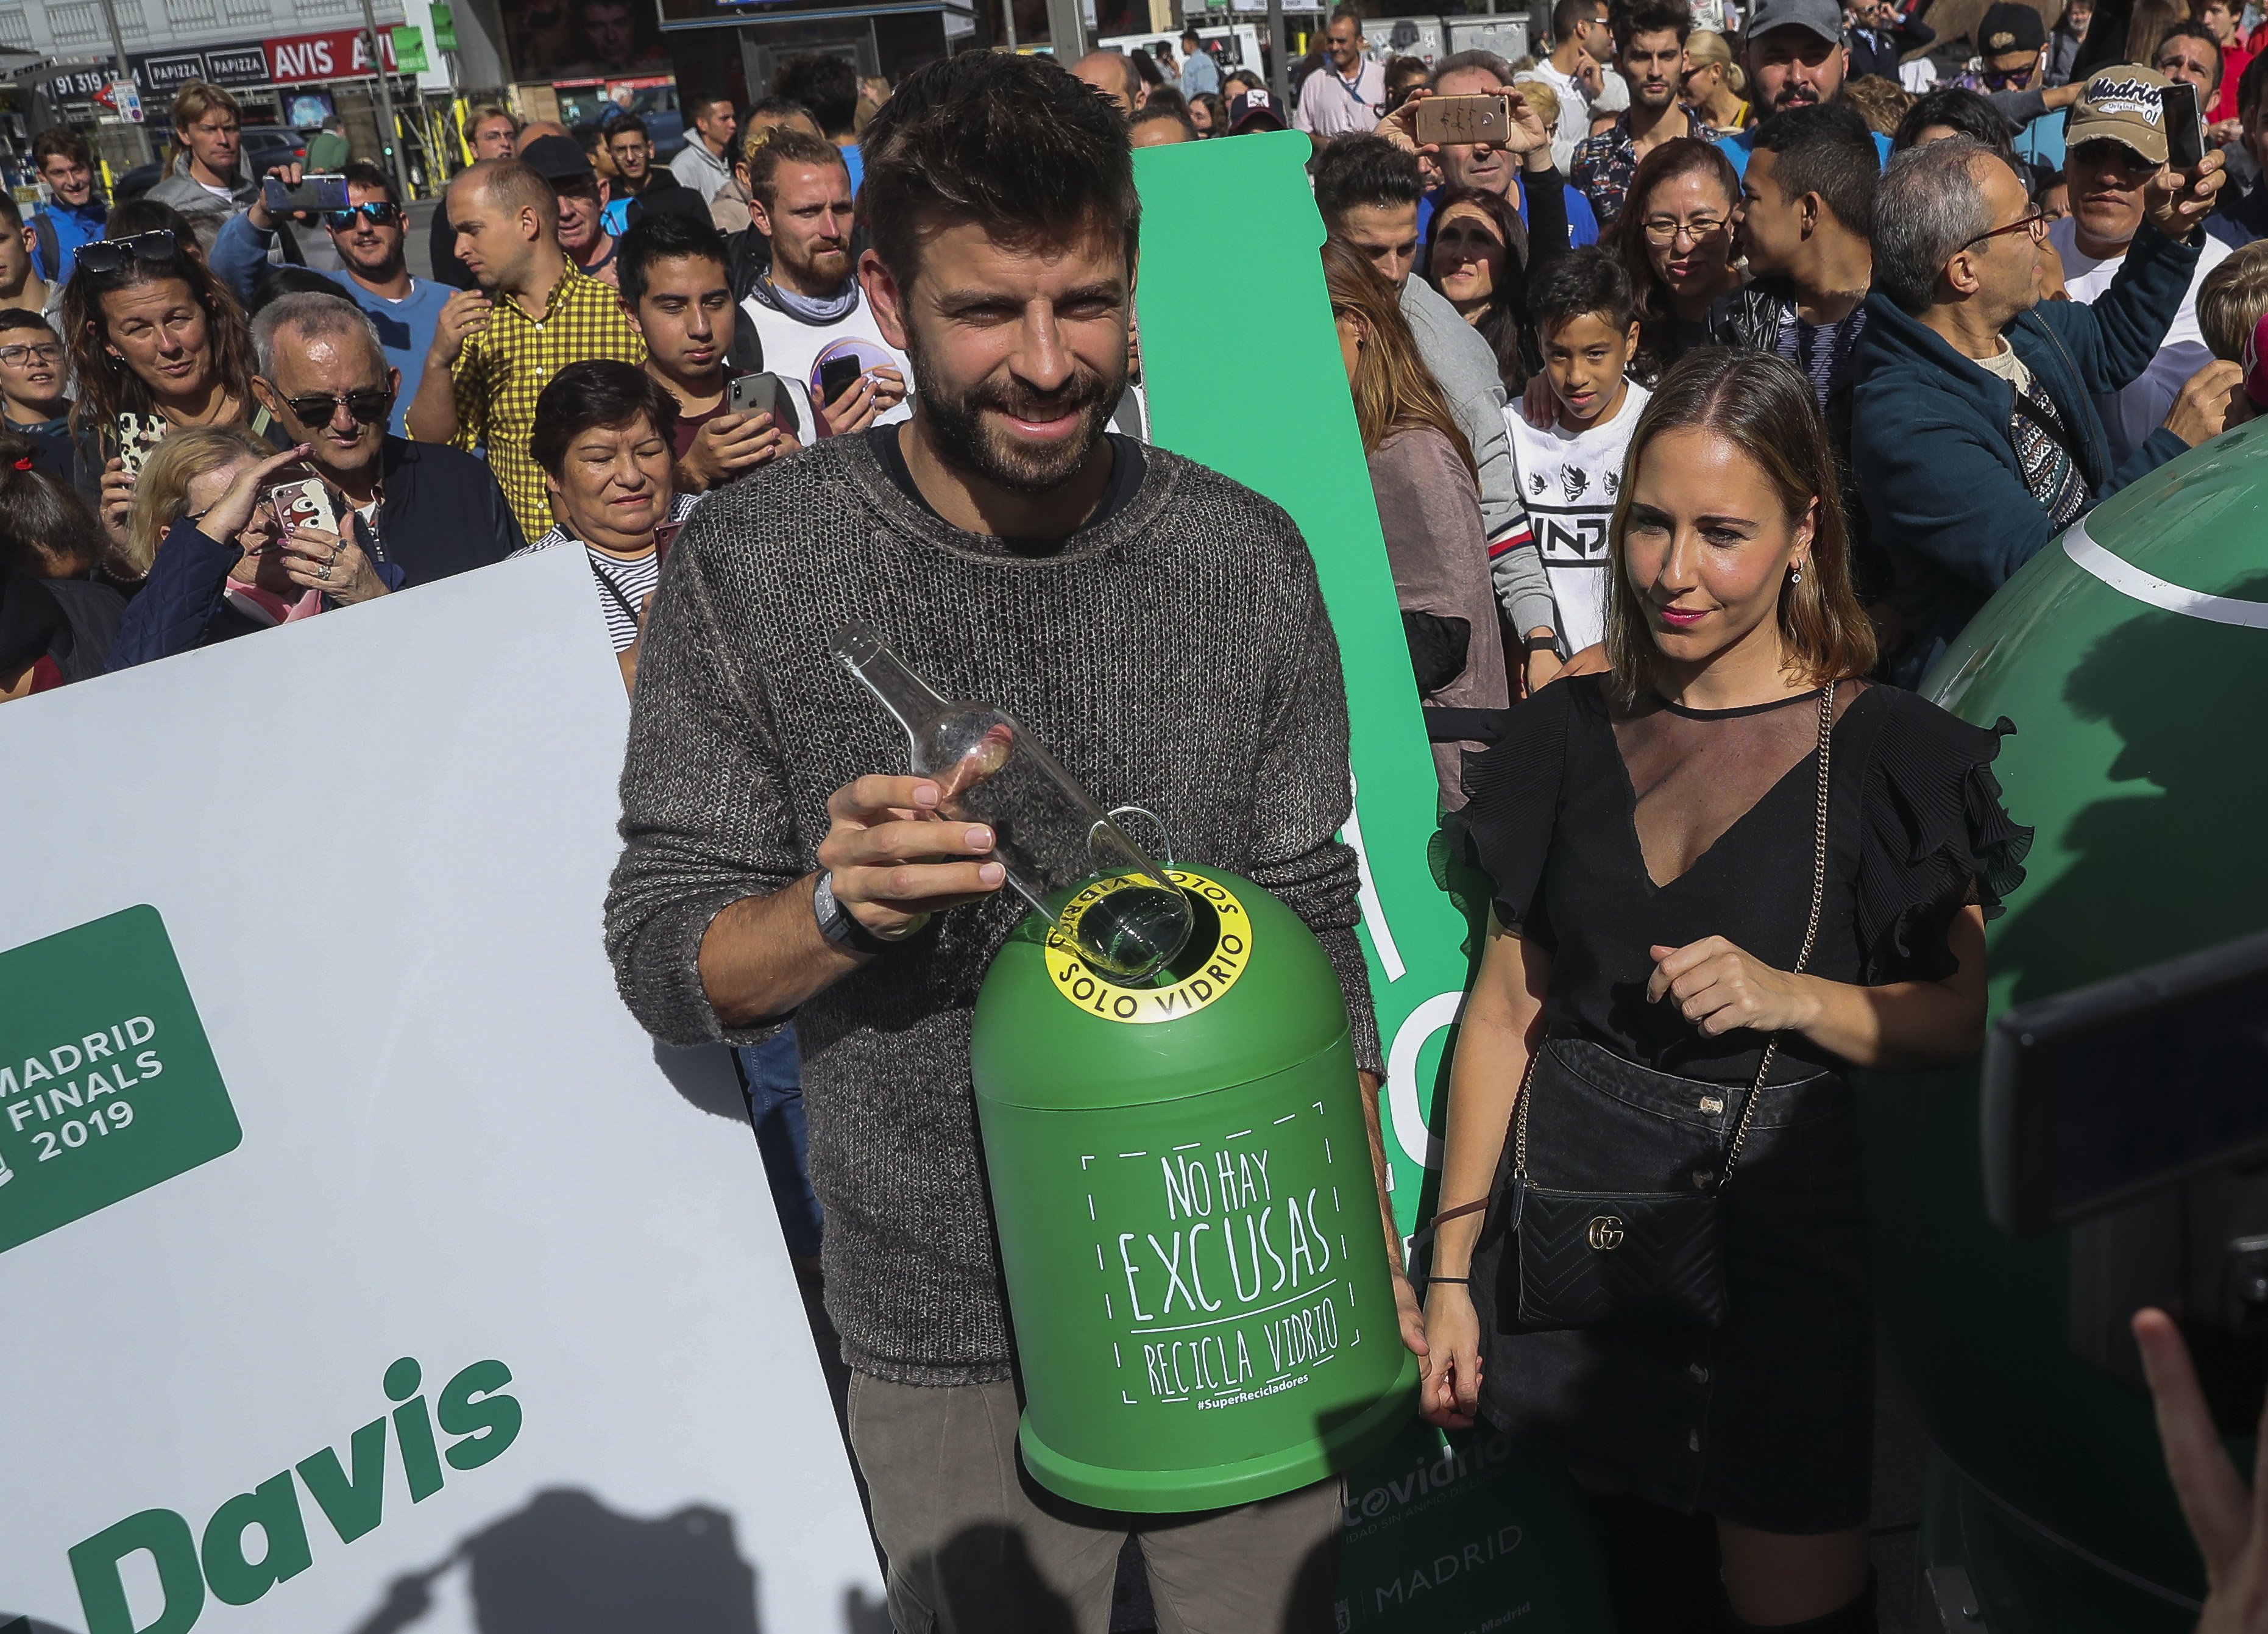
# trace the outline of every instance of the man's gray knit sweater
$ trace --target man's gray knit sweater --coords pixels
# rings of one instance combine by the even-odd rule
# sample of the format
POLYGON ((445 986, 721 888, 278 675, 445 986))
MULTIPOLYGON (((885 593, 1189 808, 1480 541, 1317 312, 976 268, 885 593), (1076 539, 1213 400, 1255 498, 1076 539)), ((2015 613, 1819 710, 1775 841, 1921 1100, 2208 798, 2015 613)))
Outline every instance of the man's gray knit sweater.
MULTIPOLYGON (((771 1029, 724 1027, 706 1000, 696 961, 705 927, 731 902, 781 889, 814 870, 830 793, 860 775, 907 769, 905 734, 828 652, 828 637, 847 621, 867 622, 946 697, 985 700, 1015 714, 1103 806, 1135 801, 1160 814, 1179 857, 1224 867, 1274 891, 1317 932, 1350 1002, 1358 1064, 1381 1071, 1357 924, 1357 863, 1334 835, 1351 809, 1347 715, 1337 650, 1303 538, 1284 511, 1215 473, 1153 448, 1141 485, 1120 509, 1042 556, 953 529, 893 483, 862 437, 844 436, 755 473, 704 502, 676 541, 644 630, 622 786, 624 850, 607 900, 606 939, 625 1001, 651 1032, 670 1043, 753 1042, 771 1029)), ((968 1058, 972 1007, 990 961, 1024 909, 1007 894, 952 911, 805 1003, 797 1015, 814 1186, 825 1209, 826 1301, 854 1369, 896 1382, 943 1386, 1009 1378, 1012 1354, 978 1140, 968 1058)))

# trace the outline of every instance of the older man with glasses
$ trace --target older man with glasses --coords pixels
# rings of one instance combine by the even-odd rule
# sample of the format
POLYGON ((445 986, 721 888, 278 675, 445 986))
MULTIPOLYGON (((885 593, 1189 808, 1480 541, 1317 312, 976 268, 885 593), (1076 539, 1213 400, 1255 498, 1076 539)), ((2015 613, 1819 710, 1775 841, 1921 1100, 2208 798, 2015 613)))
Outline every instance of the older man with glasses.
MULTIPOLYGON (((2222 180, 2218 153, 2189 177, 2154 168, 2146 180, 2140 222, 2108 289, 2092 304, 2040 299, 2046 224, 2014 171, 1991 147, 1956 136, 1899 153, 1880 183, 1874 215, 1874 287, 1858 357, 1851 462, 1877 547, 1890 564, 1900 638, 1885 643, 1893 680, 1914 686, 1993 593, 2056 535, 2106 497, 2223 430, 2228 396, 2242 371, 2220 363, 2188 381, 2159 426, 2124 460, 2114 459, 2097 403, 2145 374, 2180 308, 2198 260, 2202 222, 2222 180)), ((2142 70, 2128 66, 2095 75, 2087 88, 2094 106, 2141 124, 2142 70)))
MULTIPOLYGON (((348 207, 324 212, 320 219, 343 266, 338 272, 314 268, 340 286, 342 293, 368 314, 379 337, 387 364, 400 374, 401 382, 389 427, 396 437, 405 435, 407 406, 414 399, 442 309, 452 291, 447 285, 411 276, 406 267, 407 218, 392 177, 372 165, 355 164, 345 170, 348 207)), ((265 202, 264 194, 222 228, 212 247, 211 268, 240 299, 250 304, 258 281, 269 271, 277 246, 279 222, 265 202)), ((267 173, 287 186, 299 185, 304 167, 293 162, 267 173)))
POLYGON ((494 476, 481 459, 443 445, 412 442, 385 431, 399 395, 400 372, 389 364, 370 313, 342 297, 300 292, 284 296, 263 307, 252 326, 259 372, 253 383, 254 394, 276 422, 278 440, 307 444, 309 461, 331 490, 342 535, 350 525, 366 556, 401 567, 405 588, 497 562, 524 546, 524 537, 494 476))

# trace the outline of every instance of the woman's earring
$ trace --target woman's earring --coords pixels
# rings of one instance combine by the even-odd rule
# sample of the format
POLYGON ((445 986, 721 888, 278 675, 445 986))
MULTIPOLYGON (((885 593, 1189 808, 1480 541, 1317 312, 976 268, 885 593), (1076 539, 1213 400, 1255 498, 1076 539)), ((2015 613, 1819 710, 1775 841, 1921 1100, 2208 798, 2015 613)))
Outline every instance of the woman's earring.
POLYGON ((1800 566, 1791 567, 1789 580, 1790 585, 1800 583, 1802 576, 1802 571, 1800 566))

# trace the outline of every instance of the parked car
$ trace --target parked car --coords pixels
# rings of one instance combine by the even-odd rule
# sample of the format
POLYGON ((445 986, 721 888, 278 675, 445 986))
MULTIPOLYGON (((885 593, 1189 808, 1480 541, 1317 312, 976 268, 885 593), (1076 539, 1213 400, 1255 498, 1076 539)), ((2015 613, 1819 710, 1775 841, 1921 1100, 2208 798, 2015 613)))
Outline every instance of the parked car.
POLYGON ((244 128, 241 134, 242 151, 246 166, 253 176, 259 177, 276 166, 305 161, 309 135, 283 126, 252 126, 244 128))

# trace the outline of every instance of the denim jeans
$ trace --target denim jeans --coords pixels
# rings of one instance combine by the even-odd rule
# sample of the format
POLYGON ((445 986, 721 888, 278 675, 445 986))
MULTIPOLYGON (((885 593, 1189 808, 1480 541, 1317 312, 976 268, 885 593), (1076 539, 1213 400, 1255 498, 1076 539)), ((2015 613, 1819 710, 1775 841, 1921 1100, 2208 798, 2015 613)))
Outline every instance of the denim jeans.
POLYGON ((788 1251, 798 1258, 816 1258, 821 1249, 822 1213, 807 1175, 807 1132, 796 1040, 792 1028, 784 1028, 762 1043, 734 1049, 751 1119, 788 1251))

